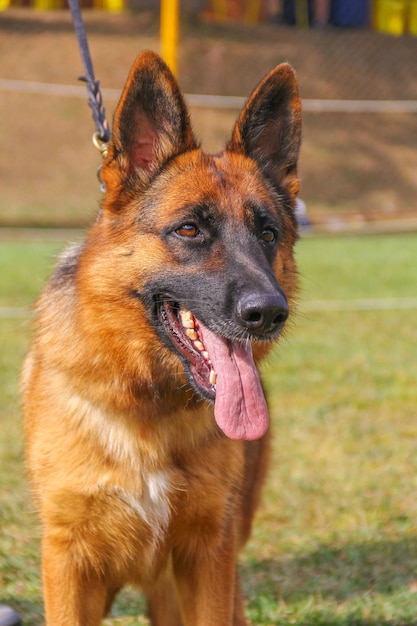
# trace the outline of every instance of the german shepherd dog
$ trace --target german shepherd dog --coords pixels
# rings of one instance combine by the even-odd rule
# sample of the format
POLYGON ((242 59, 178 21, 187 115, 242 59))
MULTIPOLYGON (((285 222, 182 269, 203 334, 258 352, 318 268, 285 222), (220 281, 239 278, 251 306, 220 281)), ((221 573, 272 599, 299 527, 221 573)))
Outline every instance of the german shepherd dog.
POLYGON ((299 187, 297 167, 301 130, 301 109, 295 74, 288 64, 279 65, 260 82, 242 110, 225 150, 213 156, 202 152, 195 139, 183 97, 169 69, 157 55, 147 51, 136 59, 115 113, 113 135, 101 173, 107 189, 97 218, 82 244, 68 248, 37 303, 36 333, 22 376, 28 465, 42 524, 42 558, 46 621, 49 626, 99 626, 117 592, 126 584, 140 585, 147 598, 151 623, 157 626, 236 626, 246 624, 236 566, 237 554, 248 538, 266 470, 268 451, 268 411, 257 367, 281 334, 294 305, 297 275, 292 250, 298 235, 294 207, 299 187))

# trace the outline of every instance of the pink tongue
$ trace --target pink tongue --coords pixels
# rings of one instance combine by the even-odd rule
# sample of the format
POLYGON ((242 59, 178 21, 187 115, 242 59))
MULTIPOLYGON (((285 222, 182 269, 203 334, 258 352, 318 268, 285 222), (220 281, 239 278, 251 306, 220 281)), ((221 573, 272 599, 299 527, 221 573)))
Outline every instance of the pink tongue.
POLYGON ((214 409, 215 419, 219 427, 229 438, 237 440, 252 440, 260 438, 268 431, 269 419, 268 411, 258 372, 253 360, 251 345, 249 341, 245 343, 236 341, 228 342, 205 327, 200 322, 200 330, 205 347, 208 352, 217 376, 215 405, 214 409))

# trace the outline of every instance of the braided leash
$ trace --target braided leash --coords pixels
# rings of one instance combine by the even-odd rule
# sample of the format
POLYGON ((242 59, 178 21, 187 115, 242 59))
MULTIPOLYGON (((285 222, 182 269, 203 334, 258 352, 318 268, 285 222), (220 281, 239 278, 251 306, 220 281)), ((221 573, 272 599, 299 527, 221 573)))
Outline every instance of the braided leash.
MULTIPOLYGON (((93 144, 100 152, 103 158, 107 158, 108 146, 111 136, 110 128, 106 118, 106 113, 100 89, 100 82, 95 79, 94 70, 83 21, 79 5, 78 0, 69 0, 69 4, 71 12, 74 28, 77 38, 81 57, 85 73, 86 74, 78 79, 86 83, 88 98, 88 104, 92 110, 92 114, 96 127, 96 131, 93 135, 93 144)), ((98 176, 100 183, 100 190, 104 193, 105 187, 100 175, 101 165, 98 170, 98 176)))

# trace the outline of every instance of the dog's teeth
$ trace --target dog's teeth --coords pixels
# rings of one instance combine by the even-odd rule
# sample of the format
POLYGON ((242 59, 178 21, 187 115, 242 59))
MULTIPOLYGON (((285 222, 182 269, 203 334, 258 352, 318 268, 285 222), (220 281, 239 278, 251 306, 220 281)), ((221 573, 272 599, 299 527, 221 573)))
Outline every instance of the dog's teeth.
POLYGON ((213 386, 216 385, 217 376, 213 369, 212 371, 211 369, 209 377, 209 381, 213 386))
POLYGON ((187 328, 186 333, 187 336, 193 341, 197 340, 198 336, 195 330, 191 328, 187 328))
POLYGON ((202 353, 202 357, 203 356, 205 360, 209 361, 209 356, 208 352, 204 350, 202 353))
POLYGON ((184 328, 189 329, 194 329, 195 325, 194 324, 194 319, 191 312, 187 310, 181 310, 180 313, 181 321, 184 328))
POLYGON ((194 347, 201 352, 205 351, 204 350, 204 346, 202 342, 198 340, 196 341, 194 341, 194 347))

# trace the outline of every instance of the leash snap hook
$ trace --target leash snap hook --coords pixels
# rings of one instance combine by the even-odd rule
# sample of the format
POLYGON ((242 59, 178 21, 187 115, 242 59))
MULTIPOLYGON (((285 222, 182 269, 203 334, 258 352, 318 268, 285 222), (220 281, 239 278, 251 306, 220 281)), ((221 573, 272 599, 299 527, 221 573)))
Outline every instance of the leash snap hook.
POLYGON ((103 140, 98 131, 96 131, 93 135, 92 137, 93 145, 99 150, 103 160, 107 157, 108 153, 109 142, 104 140, 103 140))
MULTIPOLYGON (((107 157, 108 153, 109 142, 102 139, 99 132, 97 130, 92 137, 93 145, 99 150, 103 160, 107 157)), ((105 193, 106 187, 101 175, 102 165, 101 163, 97 169, 97 176, 99 183, 100 192, 105 193)))

